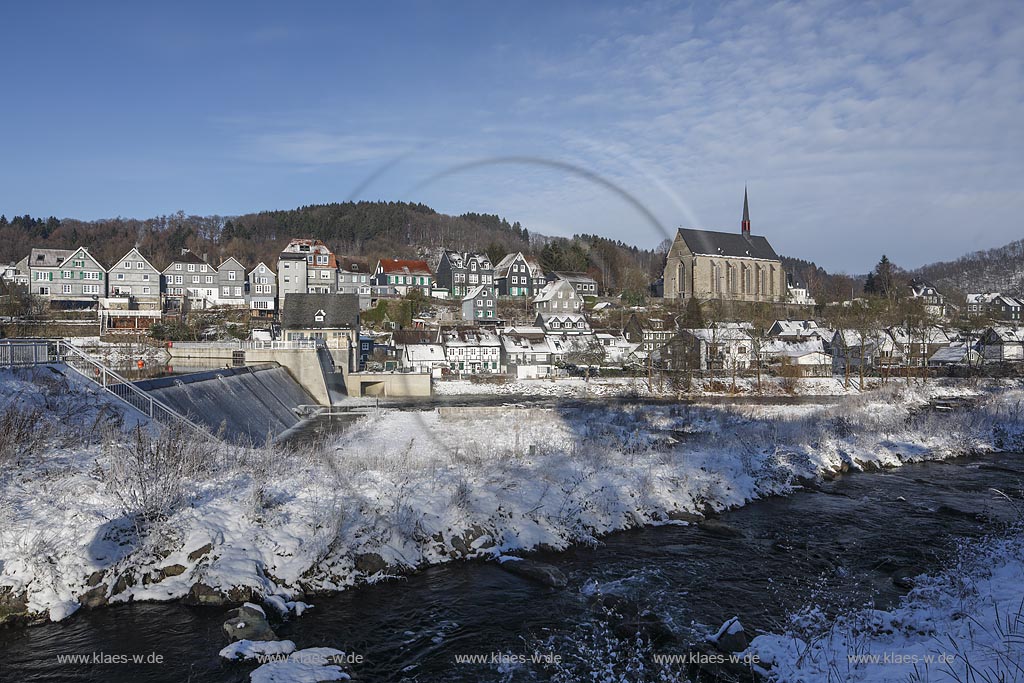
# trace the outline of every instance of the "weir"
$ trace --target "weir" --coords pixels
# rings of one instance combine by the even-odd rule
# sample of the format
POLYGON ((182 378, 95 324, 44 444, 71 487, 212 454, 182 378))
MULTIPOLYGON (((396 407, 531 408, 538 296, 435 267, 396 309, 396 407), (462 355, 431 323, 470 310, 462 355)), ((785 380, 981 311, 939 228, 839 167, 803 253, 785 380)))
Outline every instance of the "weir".
POLYGON ((231 368, 138 381, 135 385, 177 411, 206 426, 215 434, 223 425, 225 437, 233 441, 250 440, 258 443, 274 437, 295 426, 301 419, 301 406, 315 406, 318 402, 294 380, 286 369, 275 364, 231 368))

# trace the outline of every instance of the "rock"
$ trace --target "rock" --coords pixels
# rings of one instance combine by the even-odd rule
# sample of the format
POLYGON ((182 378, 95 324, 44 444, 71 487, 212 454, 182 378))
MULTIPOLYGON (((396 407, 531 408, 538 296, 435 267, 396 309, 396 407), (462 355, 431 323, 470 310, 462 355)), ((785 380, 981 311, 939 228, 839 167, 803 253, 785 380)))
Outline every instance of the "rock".
POLYGON ((374 553, 368 553, 356 556, 354 563, 355 569, 362 574, 367 576, 371 576, 380 572, 387 568, 387 564, 380 554, 374 553))
POLYGON ((87 581, 87 587, 94 587, 100 584, 106 573, 106 570, 100 570, 92 573, 89 577, 87 581))
POLYGON ((226 596, 227 602, 237 604, 251 601, 253 598, 253 591, 251 587, 243 586, 236 586, 229 589, 226 596))
POLYGON ((551 565, 529 559, 510 559, 500 563, 500 567, 513 574, 524 577, 554 588, 564 588, 567 584, 567 578, 558 568, 551 565))
POLYGON ((724 652, 731 653, 736 653, 745 651, 749 646, 749 640, 737 616, 725 621, 716 634, 708 638, 709 642, 713 643, 715 647, 724 652))
POLYGON ((28 617, 28 597, 26 592, 15 594, 9 586, 0 587, 0 625, 22 621, 28 617))
POLYGON ((244 640, 257 641, 264 641, 279 640, 271 628, 264 613, 247 605, 228 612, 228 618, 224 623, 222 627, 232 641, 244 640))
POLYGON ((200 582, 191 585, 189 592, 182 601, 189 606, 222 606, 227 602, 225 596, 214 588, 200 582))
POLYGON ((914 566, 907 566, 896 570, 892 575, 891 580, 894 586, 906 590, 912 589, 916 583, 916 577, 924 572, 921 568, 914 566))
POLYGON ((691 523, 698 523, 704 520, 703 515, 677 510, 672 510, 668 512, 668 519, 676 521, 683 521, 691 523))
POLYGON ((213 547, 212 543, 208 543, 189 553, 187 557, 190 562, 195 562, 200 558, 207 554, 211 551, 213 547))
POLYGON ((613 631, 618 638, 625 640, 632 639, 638 634, 650 641, 657 649, 676 639, 675 634, 658 614, 648 609, 643 609, 635 602, 618 595, 611 594, 600 597, 599 602, 613 621, 613 631))
POLYGON ((79 602, 84 608, 89 609, 105 606, 108 602, 107 592, 108 584, 101 584, 92 588, 79 596, 79 602))
POLYGON ((713 535, 725 538, 729 538, 744 537, 742 531, 717 519, 706 519, 698 522, 698 527, 704 531, 713 535))
POLYGON ((126 591, 130 587, 135 586, 135 577, 129 574, 120 575, 115 582, 112 594, 117 595, 126 591))

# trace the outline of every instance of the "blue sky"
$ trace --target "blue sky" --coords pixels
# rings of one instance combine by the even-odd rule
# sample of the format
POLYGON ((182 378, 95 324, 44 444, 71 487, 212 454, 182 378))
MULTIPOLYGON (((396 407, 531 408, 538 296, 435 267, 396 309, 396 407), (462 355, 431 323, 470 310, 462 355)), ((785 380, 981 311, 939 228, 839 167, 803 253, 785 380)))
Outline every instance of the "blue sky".
POLYGON ((546 234, 596 233, 652 248, 677 226, 738 231, 743 185, 749 185, 754 231, 768 236, 781 253, 812 259, 833 270, 866 272, 882 253, 909 267, 1024 238, 1024 2, 853 3, 823 0, 814 2, 653 3, 366 3, 9 3, 3 10, 4 58, 0 60, 0 213, 80 217, 149 216, 177 211, 224 215, 349 199, 419 200, 445 212, 496 212, 546 234))

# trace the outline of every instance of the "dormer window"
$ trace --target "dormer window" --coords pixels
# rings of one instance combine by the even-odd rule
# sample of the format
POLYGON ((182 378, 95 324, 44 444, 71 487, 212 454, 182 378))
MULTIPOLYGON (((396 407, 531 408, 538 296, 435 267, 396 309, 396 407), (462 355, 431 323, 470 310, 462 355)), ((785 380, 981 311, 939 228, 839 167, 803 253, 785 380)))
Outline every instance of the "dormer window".
POLYGON ((316 322, 324 322, 325 318, 325 311, 321 309, 315 313, 314 318, 316 322))

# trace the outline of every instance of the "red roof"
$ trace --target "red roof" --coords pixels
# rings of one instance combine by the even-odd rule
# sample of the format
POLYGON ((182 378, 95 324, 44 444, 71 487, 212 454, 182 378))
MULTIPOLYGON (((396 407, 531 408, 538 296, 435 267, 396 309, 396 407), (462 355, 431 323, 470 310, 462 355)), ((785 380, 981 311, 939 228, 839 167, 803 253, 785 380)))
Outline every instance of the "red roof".
POLYGON ((379 266, 383 273, 388 273, 419 274, 432 275, 430 268, 426 261, 420 260, 388 259, 380 259, 379 266))

